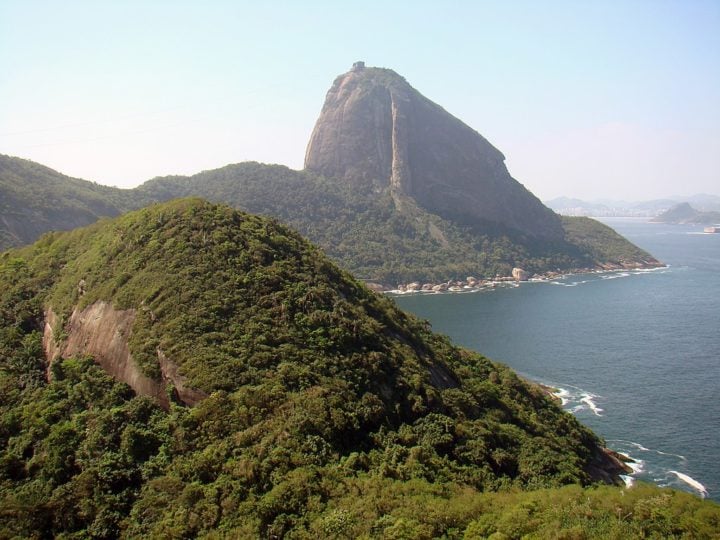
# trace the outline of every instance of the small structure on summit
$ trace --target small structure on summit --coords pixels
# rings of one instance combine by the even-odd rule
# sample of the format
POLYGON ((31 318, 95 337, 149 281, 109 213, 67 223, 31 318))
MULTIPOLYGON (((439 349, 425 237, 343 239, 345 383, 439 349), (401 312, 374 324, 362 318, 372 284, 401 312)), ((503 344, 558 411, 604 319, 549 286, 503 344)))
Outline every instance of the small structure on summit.
POLYGON ((353 63, 351 71, 360 71, 364 69, 365 69, 365 62, 363 61, 357 61, 353 63))

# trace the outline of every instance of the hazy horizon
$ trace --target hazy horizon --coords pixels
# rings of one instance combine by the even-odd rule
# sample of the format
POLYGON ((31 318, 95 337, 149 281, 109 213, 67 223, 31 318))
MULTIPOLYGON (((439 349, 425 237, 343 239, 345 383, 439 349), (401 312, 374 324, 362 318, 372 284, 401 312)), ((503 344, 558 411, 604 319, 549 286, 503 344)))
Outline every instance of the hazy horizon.
POLYGON ((78 0, 60 3, 8 0, 0 4, 0 153, 31 159, 73 177, 130 188, 158 175, 191 174, 243 161, 258 161, 302 168, 306 144, 332 81, 356 60, 395 70, 419 91, 483 135, 505 155, 509 172, 543 201, 563 196, 587 200, 606 199, 637 201, 717 192, 720 185, 720 3, 709 1, 549 3, 414 3, 409 5, 369 2, 354 10, 319 1, 303 5, 258 5, 219 1, 202 6, 192 2, 129 2, 107 4, 78 0))

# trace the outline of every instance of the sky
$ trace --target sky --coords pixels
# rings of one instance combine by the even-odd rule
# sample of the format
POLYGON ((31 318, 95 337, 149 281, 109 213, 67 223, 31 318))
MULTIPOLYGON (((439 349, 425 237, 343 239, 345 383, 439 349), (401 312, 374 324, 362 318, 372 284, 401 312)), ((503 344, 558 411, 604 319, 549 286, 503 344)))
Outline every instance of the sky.
POLYGON ((250 160, 302 168, 307 142, 331 81, 361 59, 369 66, 389 67, 404 76, 412 86, 483 135, 504 154, 511 174, 543 200, 561 196, 641 200, 698 193, 720 194, 720 0, 426 1, 292 1, 73 0, 0 0, 0 153, 34 160, 68 175, 120 187, 132 187, 156 176, 192 173, 250 160))

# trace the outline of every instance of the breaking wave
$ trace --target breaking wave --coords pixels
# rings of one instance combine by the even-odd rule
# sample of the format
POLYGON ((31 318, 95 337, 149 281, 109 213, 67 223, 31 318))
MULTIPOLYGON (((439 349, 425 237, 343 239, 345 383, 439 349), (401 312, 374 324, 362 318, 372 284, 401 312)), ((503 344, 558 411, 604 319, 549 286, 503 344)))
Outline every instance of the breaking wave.
POLYGON ((693 488, 698 491, 702 498, 705 498, 708 494, 708 493, 704 485, 699 482, 688 475, 674 470, 670 470, 669 473, 676 475, 679 480, 685 483, 693 488))
POLYGON ((556 390, 552 393, 561 400, 562 407, 574 414, 584 411, 589 411, 598 416, 602 416, 603 410, 597 403, 597 399, 603 399, 599 396, 583 389, 569 385, 548 385, 556 390))
POLYGON ((643 268, 628 270, 618 270, 598 271, 587 274, 571 274, 546 282, 550 284, 567 287, 573 287, 602 280, 609 280, 650 274, 652 273, 663 274, 671 270, 669 266, 664 266, 653 268, 643 268), (573 279, 581 276, 592 276, 586 279, 573 279))
POLYGON ((649 448, 637 442, 620 439, 607 440, 608 446, 635 461, 627 464, 634 470, 630 475, 623 475, 623 479, 628 486, 632 485, 635 479, 650 481, 662 487, 670 487, 687 491, 693 491, 703 498, 708 496, 707 488, 700 482, 686 472, 682 472, 678 469, 687 470, 688 463, 686 458, 682 455, 657 449, 649 448))
MULTIPOLYGON (((708 497, 708 490, 700 481, 692 477, 687 458, 683 455, 669 451, 651 448, 639 442, 621 439, 611 439, 606 441, 609 447, 632 460, 627 463, 633 472, 620 476, 628 487, 632 486, 637 479, 652 482, 663 487, 668 487, 693 492, 703 498, 708 497)), ((590 413, 602 418, 603 409, 597 404, 602 403, 602 397, 584 389, 570 385, 559 385, 544 381, 539 381, 546 386, 555 390, 551 392, 560 400, 562 408, 574 414, 583 413, 590 413)))

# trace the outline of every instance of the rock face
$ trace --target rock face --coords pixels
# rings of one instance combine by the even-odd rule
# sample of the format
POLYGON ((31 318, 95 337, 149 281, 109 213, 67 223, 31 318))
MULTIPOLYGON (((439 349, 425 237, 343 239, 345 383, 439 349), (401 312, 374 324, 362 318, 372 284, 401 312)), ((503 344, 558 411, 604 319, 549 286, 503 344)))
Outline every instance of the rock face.
POLYGON ((156 381, 143 374, 133 359, 128 346, 128 341, 136 314, 135 310, 116 310, 107 302, 99 301, 80 311, 74 310, 67 325, 62 329, 62 323, 51 308, 46 312, 43 342, 48 364, 60 357, 66 358, 74 356, 91 355, 100 366, 117 380, 128 384, 137 394, 151 397, 163 407, 169 409, 169 401, 165 385, 172 382, 179 398, 188 405, 194 405, 207 395, 186 385, 185 380, 178 372, 178 368, 158 349, 158 357, 162 374, 162 380, 156 381), (62 335, 64 339, 57 339, 58 333, 62 335))
POLYGON ((520 268, 513 268, 512 273, 512 277, 517 281, 526 281, 528 280, 530 276, 528 272, 520 268))
POLYGON ((532 236, 556 240, 563 236, 559 218, 522 185, 511 177, 504 164, 504 155, 478 133, 412 88, 404 79, 392 70, 380 68, 366 68, 358 61, 351 71, 337 78, 328 93, 323 107, 308 144, 305 161, 306 169, 351 183, 364 190, 389 188, 399 209, 403 200, 409 199, 425 209, 442 217, 472 225, 494 224, 515 229, 532 236))

